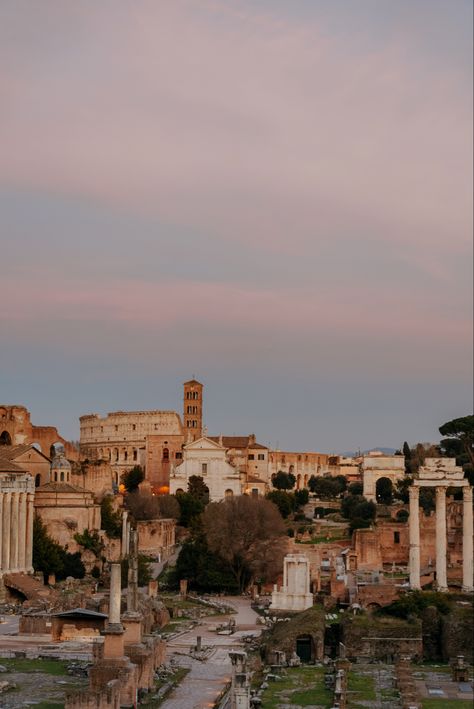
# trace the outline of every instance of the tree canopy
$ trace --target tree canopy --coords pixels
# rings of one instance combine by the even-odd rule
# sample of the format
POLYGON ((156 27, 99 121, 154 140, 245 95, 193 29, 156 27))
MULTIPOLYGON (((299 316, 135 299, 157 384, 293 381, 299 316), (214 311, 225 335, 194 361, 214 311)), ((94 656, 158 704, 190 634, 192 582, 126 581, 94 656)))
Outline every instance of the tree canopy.
POLYGON ((296 478, 293 473, 287 473, 283 471, 278 471, 276 474, 272 475, 272 486, 278 490, 290 490, 294 487, 296 482, 296 478))
POLYGON ((49 574, 55 574, 57 580, 61 580, 69 576, 76 578, 83 578, 85 574, 85 568, 81 560, 79 551, 73 554, 69 553, 66 549, 52 539, 42 521, 39 517, 35 517, 33 524, 33 566, 36 572, 42 572, 46 579, 49 574))
POLYGON ((227 499, 222 502, 209 504, 203 514, 203 526, 206 542, 210 551, 216 554, 224 561, 234 577, 238 588, 241 592, 251 580, 260 581, 272 581, 281 569, 286 546, 285 526, 276 506, 269 501, 260 497, 256 498, 243 495, 227 499))
POLYGON ((308 486, 311 491, 317 495, 320 499, 327 500, 334 499, 347 489, 347 480, 343 475, 333 476, 325 475, 327 476, 311 476, 308 482, 308 486))
POLYGON ((121 480, 126 490, 130 493, 135 491, 138 489, 139 485, 145 478, 145 473, 140 465, 136 465, 128 471, 127 471, 122 475, 121 480))
POLYGON ((103 497, 101 504, 101 528, 105 531, 109 538, 120 538, 122 527, 122 517, 120 512, 113 509, 113 499, 110 495, 103 497))
POLYGON ((470 464, 474 466, 474 415, 468 415, 468 416, 457 418, 447 422, 440 427, 439 430, 442 436, 460 441, 469 460, 470 464))

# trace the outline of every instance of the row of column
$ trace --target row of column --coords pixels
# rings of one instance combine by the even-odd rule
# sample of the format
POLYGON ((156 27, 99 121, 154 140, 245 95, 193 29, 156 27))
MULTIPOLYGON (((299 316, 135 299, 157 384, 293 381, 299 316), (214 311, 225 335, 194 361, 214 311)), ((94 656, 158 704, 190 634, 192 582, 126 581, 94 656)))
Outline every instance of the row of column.
MULTIPOLYGON (((438 591, 447 591, 447 536, 446 513, 446 486, 437 486, 436 491, 436 575, 438 591)), ((419 507, 419 487, 412 485, 409 489, 409 538, 410 546, 409 559, 410 585, 412 589, 420 589, 420 530, 419 507)), ((468 592, 473 592, 473 532, 473 488, 466 485, 463 489, 463 540, 462 544, 463 564, 463 591, 468 592)))
POLYGON ((32 572, 33 536, 34 494, 23 492, 6 492, 0 494, 0 531, 1 535, 0 552, 0 574, 11 572, 32 572))

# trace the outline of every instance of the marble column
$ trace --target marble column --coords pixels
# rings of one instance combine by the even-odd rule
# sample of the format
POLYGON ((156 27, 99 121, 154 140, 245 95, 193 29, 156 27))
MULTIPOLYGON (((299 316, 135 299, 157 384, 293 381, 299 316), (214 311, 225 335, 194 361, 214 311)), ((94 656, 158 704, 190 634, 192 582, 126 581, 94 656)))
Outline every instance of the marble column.
POLYGON ((33 573, 33 532, 34 510, 34 493, 27 493, 27 513, 26 536, 26 569, 27 573, 33 573))
POLYGON ((11 509, 11 493, 4 493, 3 498, 3 516, 2 539, 2 549, 3 571, 10 571, 10 531, 11 509))
POLYGON ((18 569, 23 572, 26 570, 26 551, 27 529, 27 493, 20 493, 19 514, 19 538, 18 561, 18 569))
POLYGON ((121 567, 120 563, 112 563, 111 566, 110 587, 109 604, 109 614, 108 625, 116 626, 117 627, 121 625, 121 567))
POLYGON ((18 559, 19 537, 19 493, 16 492, 12 494, 11 518, 10 523, 10 569, 13 571, 18 571, 18 559))
POLYGON ((411 589, 420 589, 420 532, 419 509, 419 487, 412 485, 409 488, 409 562, 410 584, 411 589))
POLYGON ((463 560, 463 591, 468 592, 473 592, 473 523, 473 488, 469 486, 463 487, 463 542, 462 546, 463 560))
POLYGON ((446 516, 446 487, 440 486, 436 488, 436 571, 437 587, 438 591, 447 591, 447 539, 446 516))

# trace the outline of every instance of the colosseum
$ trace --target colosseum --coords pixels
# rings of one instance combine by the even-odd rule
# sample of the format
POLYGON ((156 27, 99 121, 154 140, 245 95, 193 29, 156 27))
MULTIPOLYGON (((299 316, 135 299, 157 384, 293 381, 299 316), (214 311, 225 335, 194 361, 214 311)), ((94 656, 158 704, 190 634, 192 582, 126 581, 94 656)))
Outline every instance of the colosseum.
POLYGON ((111 464, 114 481, 117 485, 122 474, 137 464, 146 467, 146 476, 153 489, 163 491, 169 484, 169 477, 172 466, 182 460, 182 446, 202 436, 202 401, 203 385, 193 379, 184 383, 183 410, 183 419, 175 411, 155 411, 113 412, 101 417, 96 414, 80 416, 80 456, 83 461, 105 461, 111 464))

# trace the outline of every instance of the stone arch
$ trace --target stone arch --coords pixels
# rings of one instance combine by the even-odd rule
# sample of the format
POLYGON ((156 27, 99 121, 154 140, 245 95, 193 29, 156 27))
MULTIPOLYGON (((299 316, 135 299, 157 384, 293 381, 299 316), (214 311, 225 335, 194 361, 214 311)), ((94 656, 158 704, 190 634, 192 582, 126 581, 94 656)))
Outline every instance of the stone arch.
POLYGON ((113 462, 118 462, 119 458, 119 449, 117 448, 113 448, 112 450, 112 454, 113 462))
POLYGON ((304 477, 303 481, 303 485, 306 489, 308 482, 308 474, 305 474, 304 477))
POLYGON ((175 494, 184 494, 184 490, 181 488, 179 488, 177 489, 175 494))
POLYGON ((0 435, 0 446, 3 445, 8 445, 8 446, 12 445, 12 440, 9 432, 5 430, 0 435))
POLYGON ((233 490, 229 489, 226 489, 225 492, 225 498, 229 498, 233 497, 233 490))
POLYGON ((391 479, 386 476, 382 475, 376 480, 375 489, 376 501, 380 504, 391 504, 393 497, 393 484, 391 479))
POLYGON ((49 450, 49 456, 52 460, 58 453, 62 452, 66 452, 64 450, 64 444, 60 441, 56 441, 51 444, 49 450))
POLYGON ((41 474, 39 473, 35 475, 35 487, 39 487, 41 484, 41 474))
POLYGON ((42 452, 42 448, 40 443, 36 441, 31 444, 32 446, 33 447, 40 452, 42 452))
MULTIPOLYGON (((301 489, 301 478, 302 478, 301 474, 297 474, 296 479, 296 487, 298 490, 301 489)), ((291 465, 290 467, 292 467, 291 465)))

